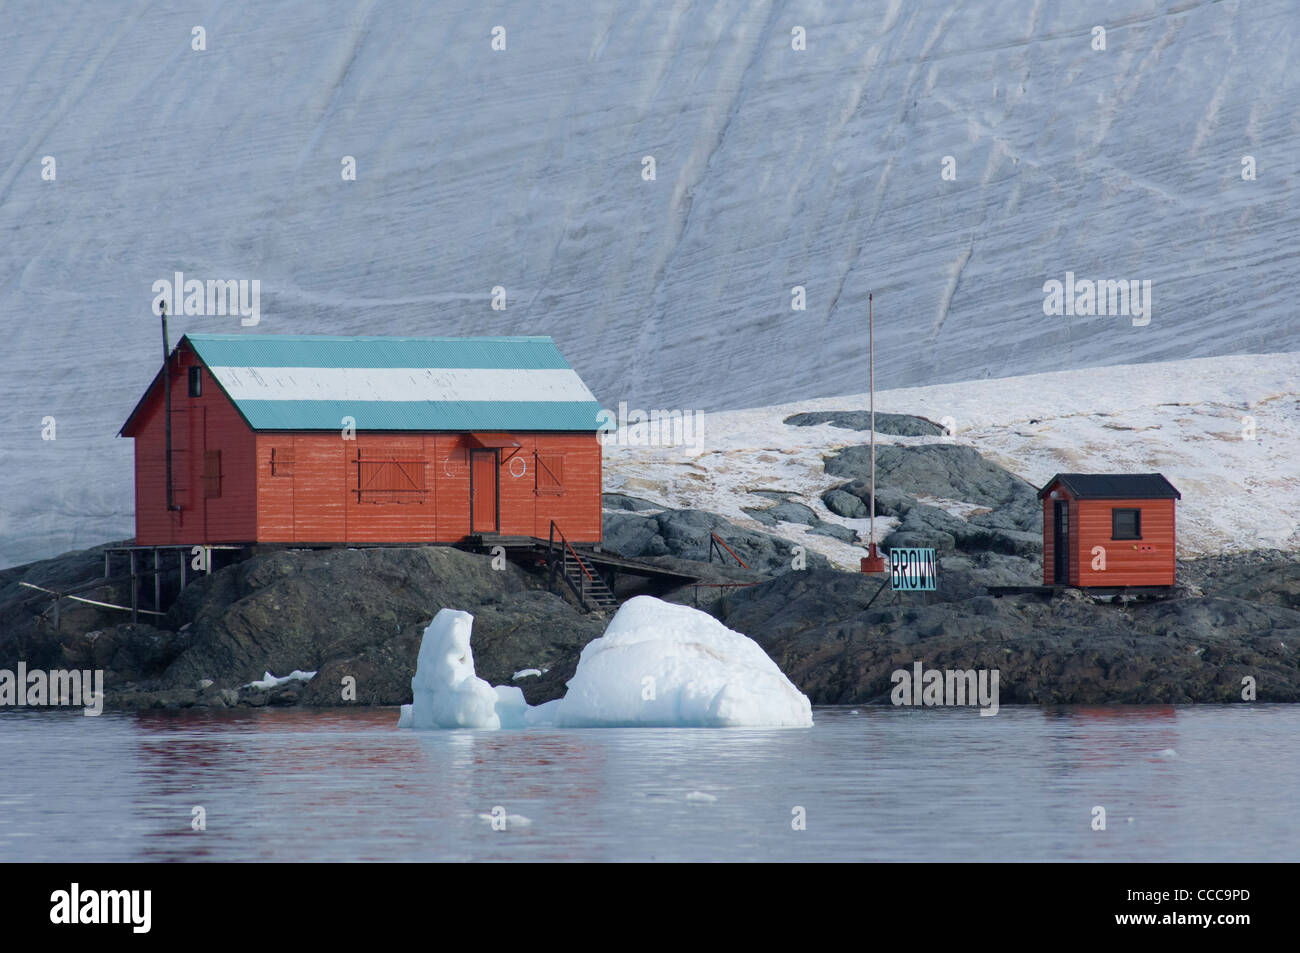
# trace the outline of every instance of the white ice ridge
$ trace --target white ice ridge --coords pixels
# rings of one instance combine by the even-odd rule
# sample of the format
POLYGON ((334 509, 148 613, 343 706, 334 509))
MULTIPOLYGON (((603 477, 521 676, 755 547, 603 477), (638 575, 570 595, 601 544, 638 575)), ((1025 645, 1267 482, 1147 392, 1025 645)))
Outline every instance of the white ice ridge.
POLYGON ((300 670, 295 670, 289 675, 278 678, 268 671, 264 673, 264 679, 256 680, 243 687, 267 690, 275 688, 293 681, 300 681, 305 682, 311 680, 317 674, 315 671, 307 672, 300 670))
POLYGON ((403 707, 398 727, 424 728, 575 727, 811 727, 811 704, 755 642, 699 610, 640 595, 620 608, 602 636, 585 646, 565 697, 534 707, 527 706, 518 687, 492 686, 475 675, 470 647, 471 614, 442 609, 425 632, 413 681, 414 703, 403 707))

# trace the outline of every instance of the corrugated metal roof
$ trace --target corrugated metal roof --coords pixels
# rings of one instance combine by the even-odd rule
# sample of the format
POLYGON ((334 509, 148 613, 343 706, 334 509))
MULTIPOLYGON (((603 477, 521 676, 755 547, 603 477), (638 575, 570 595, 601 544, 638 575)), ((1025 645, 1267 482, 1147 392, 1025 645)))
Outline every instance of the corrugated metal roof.
POLYGON ((246 334, 189 334, 180 343, 188 343, 254 430, 340 430, 345 417, 353 418, 359 431, 597 431, 601 406, 548 337, 352 337, 246 334))
POLYGON ((190 334, 185 336, 205 363, 211 366, 231 366, 325 368, 450 368, 571 369, 550 337, 486 337, 476 338, 288 335, 244 334, 190 334))
POLYGON ((1155 499, 1170 498, 1181 499, 1181 493, 1160 473, 1134 474, 1089 474, 1063 473, 1053 476, 1038 493, 1040 499, 1045 495, 1053 484, 1059 481, 1078 499, 1155 499))
POLYGON ((376 401, 276 401, 244 400, 236 403, 254 430, 340 430, 343 417, 353 417, 357 431, 473 431, 485 429, 505 431, 596 431, 599 403, 506 401, 461 402, 418 401, 410 402, 376 401))

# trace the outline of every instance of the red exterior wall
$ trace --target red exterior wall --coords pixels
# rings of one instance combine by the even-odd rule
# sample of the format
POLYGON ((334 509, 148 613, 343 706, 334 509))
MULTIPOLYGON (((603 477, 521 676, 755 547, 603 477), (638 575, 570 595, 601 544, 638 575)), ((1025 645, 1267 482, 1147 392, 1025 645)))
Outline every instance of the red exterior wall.
POLYGON ((1055 554, 1054 501, 1049 494, 1043 496, 1041 501, 1043 509, 1043 556, 1042 569, 1044 585, 1052 585, 1056 582, 1054 576, 1055 554))
MULTIPOLYGON (((1175 582, 1175 499, 1075 500, 1060 483, 1052 487, 1068 500, 1070 507, 1071 560, 1069 577, 1071 585, 1087 587, 1128 586, 1172 586, 1175 582), (1140 509, 1141 540, 1120 540, 1112 539, 1112 510, 1116 508, 1140 509), (1095 546, 1105 548, 1105 570, 1092 570, 1095 546)), ((1054 502, 1048 493, 1043 499, 1044 534, 1043 581, 1047 586, 1054 583, 1055 538, 1053 516, 1054 502)))
POLYGON ((256 531, 255 451, 253 434, 206 370, 201 368, 202 396, 188 397, 188 369, 196 362, 191 352, 181 351, 174 355, 171 368, 173 499, 181 511, 167 511, 165 459, 164 395, 161 383, 148 398, 134 424, 136 533, 137 545, 242 542, 254 538, 256 531), (204 468, 206 451, 221 451, 219 496, 211 497, 205 493, 204 468))
MULTIPOLYGON (((339 433, 260 433, 256 435, 258 542, 332 543, 337 542, 457 542, 470 533, 470 439, 465 434, 357 434, 355 440, 344 440, 339 433)), ((497 468, 500 534, 547 537, 552 518, 572 542, 601 541, 601 448, 595 434, 514 434, 522 448, 501 448, 497 468), (538 454, 552 463, 561 457, 561 488, 538 487, 538 454)))
POLYGON ((1076 537, 1079 541, 1077 584, 1083 586, 1173 586, 1175 579, 1174 499, 1146 500, 1124 500, 1081 500, 1077 506, 1079 531, 1076 537), (1141 540, 1115 540, 1111 538, 1113 508, 1140 508, 1141 540), (1092 570, 1094 546, 1105 547, 1105 571, 1092 570))

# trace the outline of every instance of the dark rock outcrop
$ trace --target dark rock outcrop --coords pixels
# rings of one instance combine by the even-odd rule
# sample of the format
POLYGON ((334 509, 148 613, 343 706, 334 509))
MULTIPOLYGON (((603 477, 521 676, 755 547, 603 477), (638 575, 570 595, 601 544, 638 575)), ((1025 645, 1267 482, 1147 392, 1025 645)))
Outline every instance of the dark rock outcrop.
MULTIPOLYGON (((775 536, 738 527, 719 515, 700 510, 667 510, 651 515, 637 513, 605 512, 603 549, 627 557, 673 556, 703 562, 709 561, 710 534, 715 533, 753 570, 764 573, 778 573, 792 570, 793 543, 775 536)), ((805 556, 808 568, 829 568, 829 561, 822 555, 809 552, 805 556)))
MULTIPOLYGON (((893 490, 915 498, 926 496, 967 502, 993 508, 1017 504, 1023 506, 1037 503, 1037 489, 1031 484, 1002 467, 986 459, 971 447, 958 444, 938 443, 914 446, 886 445, 876 447, 876 482, 878 491, 893 490)), ((870 473, 870 447, 853 446, 840 449, 825 462, 826 473, 848 479, 866 481, 870 473)))
MULTIPOLYGON (((1022 557, 1042 556, 1041 509, 1034 486, 980 455, 972 448, 948 443, 916 446, 885 446, 876 448, 876 515, 896 518, 900 522, 883 542, 884 549, 914 547, 935 549, 938 554, 987 552, 1022 557), (918 495, 967 503, 977 507, 965 518, 951 514, 940 507, 918 501, 918 495)), ((871 496, 869 482, 869 447, 848 447, 828 459, 825 469, 834 475, 858 477, 822 495, 827 507, 841 516, 858 519, 870 514, 871 496)))
MULTIPOLYGON (((911 415, 876 412, 875 417, 875 433, 895 436, 938 436, 945 433, 943 427, 925 418, 911 415)), ((871 413, 867 411, 827 411, 799 413, 783 419, 785 424, 795 426, 813 426, 828 423, 834 427, 859 431, 871 431, 871 413)))
POLYGON ((780 522, 794 523, 808 526, 813 533, 828 536, 852 543, 856 541, 858 535, 852 529, 822 520, 812 509, 805 504, 789 499, 766 508, 744 507, 743 511, 763 524, 773 526, 780 522))
MULTIPOLYGON (((942 572, 943 592, 931 594, 882 594, 868 607, 881 582, 865 576, 827 571, 790 574, 731 594, 719 616, 726 624, 755 638, 809 698, 819 704, 857 704, 888 701, 891 673, 919 661, 931 669, 998 669, 1002 704, 1241 702, 1244 677, 1255 679, 1259 701, 1300 701, 1300 610, 1230 598, 1208 597, 1121 603, 1096 601, 1079 592, 993 598, 959 568, 942 572)), ((1300 564, 1292 564, 1287 580, 1300 579, 1300 564)))

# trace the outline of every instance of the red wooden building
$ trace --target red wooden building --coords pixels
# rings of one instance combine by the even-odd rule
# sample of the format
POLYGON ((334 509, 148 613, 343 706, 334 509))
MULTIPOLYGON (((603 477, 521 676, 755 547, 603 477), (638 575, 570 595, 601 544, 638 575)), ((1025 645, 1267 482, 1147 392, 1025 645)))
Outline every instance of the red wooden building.
POLYGON ((1175 501, 1182 496, 1162 474, 1057 474, 1037 493, 1043 504, 1044 550, 1044 584, 1086 587, 1167 587, 1175 584, 1175 501))
POLYGON ((168 434, 161 370, 120 431, 135 441, 136 546, 292 543, 304 544, 458 542, 472 535, 547 537, 552 519, 571 542, 600 542, 602 521, 599 404, 548 337, 434 338, 188 334, 170 354, 171 426, 168 434))

